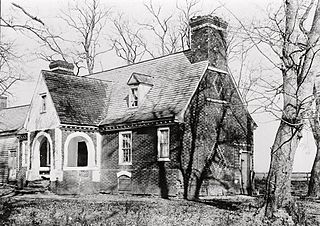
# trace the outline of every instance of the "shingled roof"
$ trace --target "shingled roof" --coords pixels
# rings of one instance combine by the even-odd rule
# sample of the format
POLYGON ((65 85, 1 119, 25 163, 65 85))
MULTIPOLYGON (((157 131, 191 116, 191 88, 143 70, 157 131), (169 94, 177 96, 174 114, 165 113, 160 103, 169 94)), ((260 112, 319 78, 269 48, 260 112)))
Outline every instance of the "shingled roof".
POLYGON ((45 82, 48 88, 56 110, 61 122, 66 124, 89 125, 98 125, 102 120, 106 118, 107 109, 109 93, 110 89, 107 81, 102 81, 97 79, 93 79, 71 75, 60 74, 49 71, 42 71, 45 82))
POLYGON ((24 129, 23 128, 23 127, 30 105, 25 105, 21 106, 18 106, 7 108, 0 110, 0 134, 10 132, 14 133, 15 132, 19 132, 24 129))
POLYGON ((117 68, 87 76, 87 77, 111 81, 113 82, 110 95, 110 99, 107 114, 101 125, 133 122, 150 120, 162 118, 173 117, 183 110, 186 106, 202 76, 207 68, 209 62, 205 61, 194 63, 190 63, 189 51, 174 54, 122 67, 117 68), (147 76, 152 79, 152 87, 139 107, 133 109, 128 107, 128 101, 129 89, 128 82, 132 75, 137 75, 140 80, 147 76))

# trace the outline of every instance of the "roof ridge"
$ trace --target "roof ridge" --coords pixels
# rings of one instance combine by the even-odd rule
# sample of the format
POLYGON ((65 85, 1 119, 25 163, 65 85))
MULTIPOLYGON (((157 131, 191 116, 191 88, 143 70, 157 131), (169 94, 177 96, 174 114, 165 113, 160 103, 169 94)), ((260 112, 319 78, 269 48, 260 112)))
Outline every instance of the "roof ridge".
POLYGON ((127 67, 143 63, 148 62, 154 60, 156 60, 167 57, 174 55, 179 54, 190 51, 190 49, 186 50, 184 50, 173 53, 166 55, 160 56, 155 58, 151 58, 143 61, 137 62, 138 63, 124 65, 109 69, 100 71, 101 72, 97 72, 90 74, 88 74, 80 77, 86 77, 90 76, 104 72, 108 72, 114 70, 127 67))
POLYGON ((113 81, 100 79, 96 78, 89 77, 83 76, 79 76, 67 74, 64 74, 53 72, 49 70, 41 70, 44 72, 49 72, 53 74, 55 74, 61 76, 68 76, 73 78, 77 78, 78 80, 78 78, 87 79, 98 81, 105 83, 113 83, 113 81))

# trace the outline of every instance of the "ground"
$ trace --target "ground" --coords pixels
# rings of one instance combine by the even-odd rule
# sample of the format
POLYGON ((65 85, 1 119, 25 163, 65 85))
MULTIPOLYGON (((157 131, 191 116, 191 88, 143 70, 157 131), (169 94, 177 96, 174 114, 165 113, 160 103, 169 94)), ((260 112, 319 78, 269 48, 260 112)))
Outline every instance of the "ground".
MULTIPOLYGON (((258 198, 246 196, 231 196, 211 197, 205 200, 200 200, 199 202, 187 201, 173 198, 168 200, 154 197, 124 196, 104 195, 105 194, 81 196, 58 196, 50 193, 42 194, 26 194, 22 195, 14 192, 9 188, 1 189, 2 195, 0 199, 0 225, 105 225, 212 225, 259 225, 255 219, 255 215, 259 202, 258 198)), ((299 203, 308 207, 308 223, 305 225, 320 225, 320 216, 316 214, 320 213, 320 203, 313 201, 300 200, 299 203)))

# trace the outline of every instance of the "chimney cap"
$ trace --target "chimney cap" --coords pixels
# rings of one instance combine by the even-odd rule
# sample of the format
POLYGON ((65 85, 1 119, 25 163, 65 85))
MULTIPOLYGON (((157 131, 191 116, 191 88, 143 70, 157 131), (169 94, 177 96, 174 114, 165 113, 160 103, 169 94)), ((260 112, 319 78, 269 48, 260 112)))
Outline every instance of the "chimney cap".
POLYGON ((199 27, 199 26, 214 25, 219 28, 224 30, 227 28, 228 24, 227 22, 220 18, 220 17, 209 14, 210 15, 198 16, 192 17, 189 22, 191 28, 199 27))
POLYGON ((61 60, 57 60, 50 62, 49 67, 52 72, 54 72, 64 74, 73 74, 74 65, 71 63, 61 60))

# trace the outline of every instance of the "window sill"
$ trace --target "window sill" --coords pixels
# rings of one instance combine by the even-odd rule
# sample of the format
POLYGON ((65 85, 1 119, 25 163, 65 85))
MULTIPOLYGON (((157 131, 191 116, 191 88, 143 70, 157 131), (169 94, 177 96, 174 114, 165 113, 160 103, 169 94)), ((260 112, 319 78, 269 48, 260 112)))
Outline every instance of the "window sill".
POLYGON ((73 170, 77 171, 86 170, 99 170, 99 168, 95 166, 93 167, 66 167, 62 170, 68 171, 72 171, 73 170))
POLYGON ((132 161, 131 163, 119 163, 119 165, 128 165, 128 166, 132 165, 132 161))
POLYGON ((170 161, 170 158, 158 158, 158 161, 162 161, 162 162, 166 161, 170 161))

